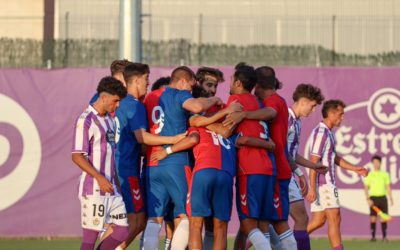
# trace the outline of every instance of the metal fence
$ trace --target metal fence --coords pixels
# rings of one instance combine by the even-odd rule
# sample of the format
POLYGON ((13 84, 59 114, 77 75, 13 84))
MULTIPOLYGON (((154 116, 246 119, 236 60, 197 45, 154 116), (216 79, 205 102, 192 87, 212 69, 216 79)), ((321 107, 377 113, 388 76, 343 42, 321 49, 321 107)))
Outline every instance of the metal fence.
MULTIPOLYGON (((144 41, 143 46, 143 62, 156 66, 187 65, 233 65, 242 60, 254 65, 297 66, 396 66, 400 66, 400 52, 392 52, 365 56, 334 53, 320 46, 313 45, 297 46, 255 45, 241 46, 214 44, 204 44, 200 46, 187 40, 175 40, 154 42, 144 41)), ((118 40, 71 39, 65 40, 60 39, 46 44, 40 41, 31 39, 18 39, 0 38, 0 67, 77 67, 108 67, 110 62, 118 58, 118 40), (43 61, 42 57, 44 49, 52 49, 52 61, 43 61)))

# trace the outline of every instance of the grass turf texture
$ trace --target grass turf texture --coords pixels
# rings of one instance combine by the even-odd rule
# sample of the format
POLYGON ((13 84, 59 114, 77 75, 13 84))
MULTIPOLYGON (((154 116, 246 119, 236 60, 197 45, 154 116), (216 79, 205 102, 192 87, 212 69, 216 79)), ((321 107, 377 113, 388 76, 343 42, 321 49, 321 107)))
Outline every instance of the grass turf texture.
MULTIPOLYGON (((79 249, 80 245, 80 239, 75 238, 71 239, 49 239, 51 240, 43 239, 0 239, 0 249, 5 250, 19 250, 23 249, 36 250, 62 250, 79 249)), ((394 240, 387 242, 382 242, 378 239, 377 242, 370 242, 367 240, 344 240, 344 246, 346 250, 374 249, 385 250, 400 250, 400 240, 394 240)), ((311 244, 313 250, 323 250, 330 249, 329 242, 327 239, 314 239, 311 244)), ((139 249, 139 241, 136 240, 128 249, 132 250, 135 249, 139 249)), ((233 238, 228 238, 228 249, 232 249, 234 240, 233 238)), ((160 249, 163 249, 163 244, 160 240, 160 249)))

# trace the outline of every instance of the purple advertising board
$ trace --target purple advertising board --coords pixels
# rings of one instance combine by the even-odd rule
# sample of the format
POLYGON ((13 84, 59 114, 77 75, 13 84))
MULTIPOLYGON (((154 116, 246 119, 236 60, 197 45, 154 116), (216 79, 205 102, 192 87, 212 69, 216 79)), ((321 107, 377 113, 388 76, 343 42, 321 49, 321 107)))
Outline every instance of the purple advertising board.
MULTIPOLYGON (((73 236, 80 236, 80 217, 77 187, 80 171, 71 161, 71 144, 74 119, 85 109, 94 93, 99 79, 109 73, 107 69, 81 68, 77 69, 42 70, 26 69, 0 69, 0 237, 73 236)), ((316 68, 284 67, 275 69, 278 77, 283 83, 283 89, 278 92, 286 99, 289 107, 292 103, 291 95, 298 83, 311 83, 321 88, 326 99, 341 99, 347 104, 345 120, 340 128, 334 130, 337 146, 337 152, 352 163, 371 168, 370 159, 372 155, 377 154, 383 156, 382 166, 390 175, 395 205, 389 207, 390 214, 395 218, 389 223, 389 235, 400 235, 400 167, 400 68, 377 68, 316 68)), ((340 197, 342 220, 341 230, 344 236, 368 237, 369 233, 368 207, 363 190, 363 183, 360 177, 350 172, 338 168, 336 173, 340 197)), ((303 122, 300 153, 307 156, 309 134, 321 119, 321 107, 303 122)), ((226 81, 219 86, 217 95, 226 101, 229 94, 229 86, 234 67, 218 67, 224 72, 226 81)), ((151 81, 170 74, 172 68, 159 68, 151 68, 151 81)), ((234 208, 229 229, 229 234, 234 234, 238 227, 237 213, 234 208)), ((314 235, 326 235, 326 227, 315 232, 314 235)))

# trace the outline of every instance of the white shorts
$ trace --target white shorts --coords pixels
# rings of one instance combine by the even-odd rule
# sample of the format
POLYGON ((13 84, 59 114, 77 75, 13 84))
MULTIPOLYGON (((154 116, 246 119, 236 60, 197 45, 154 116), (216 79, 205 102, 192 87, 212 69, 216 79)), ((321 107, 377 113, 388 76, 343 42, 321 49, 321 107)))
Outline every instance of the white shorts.
POLYGON ((81 207, 81 222, 82 228, 98 231, 102 231, 105 224, 115 224, 121 226, 128 226, 127 215, 124 202, 121 195, 117 195, 115 196, 86 196, 80 197, 81 207))
POLYGON ((296 180, 294 176, 292 176, 289 185, 289 202, 292 203, 297 201, 304 200, 303 196, 302 195, 300 187, 296 180))
POLYGON ((317 189, 317 197, 315 201, 311 204, 311 212, 320 212, 326 210, 324 209, 333 208, 340 208, 339 197, 337 188, 333 185, 329 184, 323 184, 325 185, 318 186, 317 189))

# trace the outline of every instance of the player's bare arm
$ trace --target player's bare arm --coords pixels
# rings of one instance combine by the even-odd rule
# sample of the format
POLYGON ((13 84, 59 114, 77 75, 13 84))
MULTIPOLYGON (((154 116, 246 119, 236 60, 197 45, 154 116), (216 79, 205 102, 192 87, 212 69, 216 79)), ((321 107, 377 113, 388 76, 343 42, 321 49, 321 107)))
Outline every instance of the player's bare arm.
POLYGON ((210 97, 208 98, 193 98, 186 100, 183 104, 183 108, 195 114, 197 114, 205 111, 208 110, 211 106, 216 105, 221 105, 223 104, 222 100, 218 97, 210 97))
POLYGON ((151 159, 151 161, 159 161, 165 159, 169 154, 178 152, 183 151, 189 149, 193 147, 199 143, 199 134, 195 132, 193 132, 188 136, 184 139, 166 149, 162 148, 156 152, 152 154, 151 159))
POLYGON ((189 121, 191 127, 203 127, 214 123, 228 115, 234 112, 238 112, 243 110, 243 106, 239 103, 236 101, 234 101, 226 108, 219 111, 218 112, 211 116, 202 116, 198 115, 196 116, 192 116, 189 121))
POLYGON ((224 126, 233 126, 239 123, 244 119, 259 120, 263 120, 267 121, 271 120, 275 118, 277 113, 273 108, 268 107, 253 111, 245 111, 233 113, 227 116, 227 117, 223 123, 224 126))
POLYGON ((344 169, 353 171, 360 175, 365 177, 366 176, 368 175, 368 170, 362 167, 356 166, 350 163, 341 157, 340 156, 336 156, 335 159, 335 164, 339 166, 344 169))
POLYGON ((110 181, 108 180, 100 173, 88 162, 83 154, 84 153, 72 153, 72 161, 83 171, 84 171, 97 180, 99 184, 101 191, 106 192, 108 193, 113 192, 113 187, 110 181))
POLYGON ((322 174, 326 174, 328 170, 328 167, 323 165, 320 162, 314 163, 308 160, 302 156, 298 154, 296 154, 296 157, 295 162, 300 165, 307 168, 315 170, 317 173, 322 174))
POLYGON ((273 152, 275 148, 275 143, 271 140, 266 140, 253 137, 244 136, 240 136, 237 140, 237 141, 236 145, 240 147, 241 146, 255 147, 259 148, 263 148, 271 152, 273 152))
POLYGON ((134 131, 135 136, 137 140, 139 143, 153 146, 169 144, 174 144, 178 142, 186 137, 186 132, 184 133, 179 134, 175 136, 160 136, 149 133, 143 129, 139 129, 134 131))
POLYGON ((292 171, 298 178, 299 183, 300 187, 303 197, 304 197, 307 195, 308 191, 308 186, 307 181, 303 173, 297 165, 295 160, 289 155, 288 158, 289 165, 292 171))
MULTIPOLYGON (((310 202, 316 201, 315 200, 317 196, 316 191, 316 184, 317 172, 314 170, 310 170, 309 177, 309 182, 310 182, 308 195, 307 196, 307 200, 310 202)), ((310 155, 310 161, 316 164, 317 163, 320 161, 320 156, 314 155, 310 155)))

